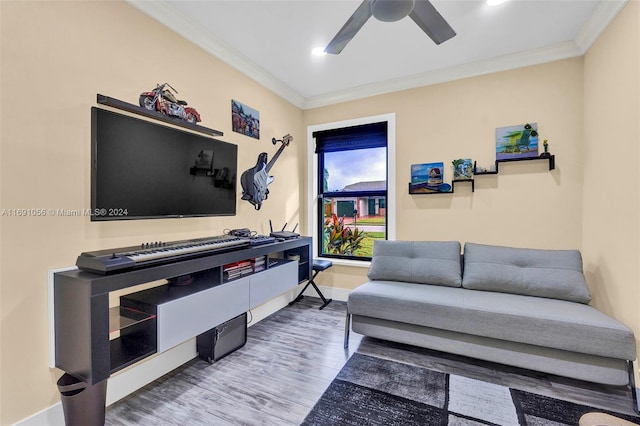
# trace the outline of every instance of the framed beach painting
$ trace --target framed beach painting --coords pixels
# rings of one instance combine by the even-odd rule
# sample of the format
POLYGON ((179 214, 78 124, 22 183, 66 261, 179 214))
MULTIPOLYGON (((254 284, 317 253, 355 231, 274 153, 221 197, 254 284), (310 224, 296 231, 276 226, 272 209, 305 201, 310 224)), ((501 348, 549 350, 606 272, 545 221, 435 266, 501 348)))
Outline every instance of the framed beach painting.
POLYGON ((411 165, 411 171, 410 194, 440 192, 440 188, 443 183, 444 177, 444 162, 435 162, 433 163, 415 164, 411 165))
POLYGON ((496 128, 496 159, 499 160, 538 157, 538 132, 537 123, 529 123, 520 125, 496 128))

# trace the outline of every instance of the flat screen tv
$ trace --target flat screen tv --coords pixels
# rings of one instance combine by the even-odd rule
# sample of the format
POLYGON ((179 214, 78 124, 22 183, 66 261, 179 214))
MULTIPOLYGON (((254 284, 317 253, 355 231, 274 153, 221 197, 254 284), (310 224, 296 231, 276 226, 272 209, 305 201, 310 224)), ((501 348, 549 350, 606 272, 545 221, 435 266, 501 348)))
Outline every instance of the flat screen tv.
POLYGON ((237 146, 213 138, 93 107, 92 118, 91 221, 217 216, 236 215, 237 146))

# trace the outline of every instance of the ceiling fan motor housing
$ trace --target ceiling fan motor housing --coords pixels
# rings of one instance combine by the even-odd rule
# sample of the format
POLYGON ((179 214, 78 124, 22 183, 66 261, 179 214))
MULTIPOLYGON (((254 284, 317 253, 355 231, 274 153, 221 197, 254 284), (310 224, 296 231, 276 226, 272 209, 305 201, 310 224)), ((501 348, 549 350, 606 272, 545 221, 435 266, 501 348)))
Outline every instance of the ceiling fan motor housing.
POLYGON ((437 45, 457 35, 453 29, 434 7, 429 0, 363 0, 356 10, 330 42, 325 49, 325 53, 339 54, 349 42, 372 16, 382 22, 395 22, 409 16, 437 45))
POLYGON ((414 9, 414 0, 373 0, 371 7, 371 14, 380 21, 387 22, 395 22, 409 15, 409 13, 414 9))

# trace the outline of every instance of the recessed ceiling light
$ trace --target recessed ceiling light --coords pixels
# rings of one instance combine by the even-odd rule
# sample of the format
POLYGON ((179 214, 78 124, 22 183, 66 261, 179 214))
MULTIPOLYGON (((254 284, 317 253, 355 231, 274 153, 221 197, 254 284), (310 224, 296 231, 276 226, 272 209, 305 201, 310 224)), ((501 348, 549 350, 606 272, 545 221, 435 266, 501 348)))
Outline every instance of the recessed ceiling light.
POLYGON ((326 55, 325 47, 316 47, 312 49, 312 54, 316 56, 322 56, 326 55))
POLYGON ((503 3, 508 0, 488 0, 486 1, 487 5, 492 6, 497 6, 503 3))

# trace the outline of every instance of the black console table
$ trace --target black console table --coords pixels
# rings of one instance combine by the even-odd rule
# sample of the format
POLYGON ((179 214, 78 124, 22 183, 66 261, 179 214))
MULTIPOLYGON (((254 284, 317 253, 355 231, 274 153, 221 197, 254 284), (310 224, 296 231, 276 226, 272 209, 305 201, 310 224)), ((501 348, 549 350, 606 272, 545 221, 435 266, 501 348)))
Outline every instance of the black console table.
POLYGON ((155 353, 159 353, 198 335, 291 289, 311 277, 312 265, 311 238, 304 237, 214 254, 110 275, 103 275, 77 270, 54 273, 55 366, 91 386, 107 379, 110 375, 155 353), (190 285, 160 284, 150 289, 131 293, 120 297, 120 306, 109 309, 109 293, 142 284, 190 275, 190 285), (260 266, 234 279, 228 279, 231 263, 257 259, 260 266))

